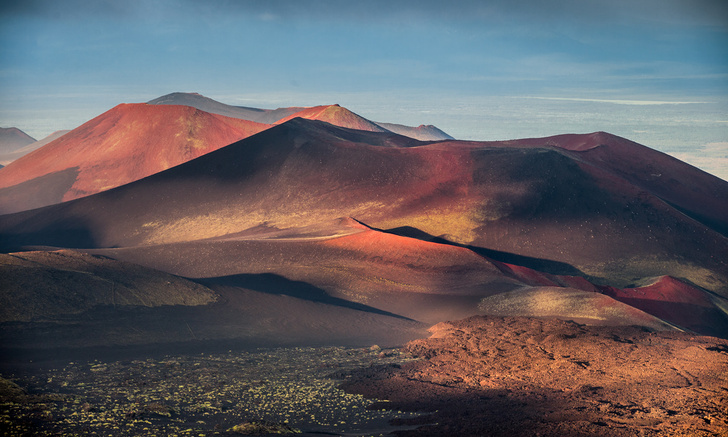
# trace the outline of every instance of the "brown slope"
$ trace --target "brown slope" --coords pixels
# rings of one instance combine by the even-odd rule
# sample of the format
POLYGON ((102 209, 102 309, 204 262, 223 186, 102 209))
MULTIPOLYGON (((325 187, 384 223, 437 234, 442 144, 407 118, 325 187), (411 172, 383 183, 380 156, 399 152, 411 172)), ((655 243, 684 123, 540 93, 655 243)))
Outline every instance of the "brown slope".
POLYGON ((527 287, 514 291, 484 298, 479 304, 480 314, 496 316, 523 316, 569 320, 589 325, 621 326, 643 326, 655 330, 673 330, 674 326, 646 312, 603 294, 570 288, 544 287, 527 287))
POLYGON ((49 252, 37 251, 0 255, 0 323, 9 322, 47 321, 63 315, 78 314, 98 306, 119 307, 137 306, 154 307, 165 305, 203 305, 215 302, 216 296, 212 291, 201 285, 166 273, 100 256, 94 256, 67 250, 49 252))
POLYGON ((266 129, 267 125, 225 117, 182 106, 159 106, 140 104, 121 104, 41 148, 13 162, 0 172, 0 212, 9 213, 74 199, 110 189, 164 170, 266 129), (43 184, 41 178, 71 171, 75 172, 75 178, 67 179, 62 187, 43 184), (47 194, 51 189, 54 195, 49 199, 47 194))
POLYGON ((0 128, 0 152, 1 154, 13 152, 23 147, 36 141, 35 139, 31 137, 21 130, 15 127, 11 127, 9 128, 0 128))
POLYGON ((482 297, 524 286, 522 282, 505 274, 492 262, 465 249, 447 245, 425 242, 350 225, 350 219, 333 223, 314 234, 293 232, 287 235, 273 231, 229 238, 130 248, 97 250, 93 252, 155 268, 163 271, 183 273, 212 286, 225 285, 233 287, 277 290, 281 293, 302 297, 319 289, 317 300, 338 299, 361 304, 410 318, 431 323, 450 317, 477 314, 477 304, 482 297), (295 282, 300 286, 291 288, 280 282, 280 277, 295 282), (320 235, 327 228, 332 236, 320 235))
POLYGON ((323 121, 338 126, 353 129, 375 132, 389 132, 388 130, 338 105, 338 104, 331 105, 319 106, 304 109, 281 119, 276 122, 276 124, 281 124, 294 118, 298 117, 311 120, 323 121))
POLYGON ((101 247, 172 243, 239 233, 263 225, 283 229, 323 223, 344 216, 354 217, 381 230, 408 226, 476 250, 488 249, 543 260, 558 261, 564 269, 551 273, 588 274, 621 288, 643 277, 669 275, 687 279, 711 291, 728 294, 726 260, 716 255, 728 251, 726 238, 676 210, 657 197, 613 173, 573 158, 572 152, 555 147, 520 147, 501 143, 447 142, 426 145, 394 135, 342 129, 320 122, 296 119, 170 170, 110 192, 57 207, 0 218, 5 248, 25 244, 101 247))
POLYGON ((71 131, 68 130, 59 130, 42 139, 29 144, 21 148, 9 153, 4 153, 0 154, 0 164, 6 165, 15 160, 29 153, 42 147, 71 131))

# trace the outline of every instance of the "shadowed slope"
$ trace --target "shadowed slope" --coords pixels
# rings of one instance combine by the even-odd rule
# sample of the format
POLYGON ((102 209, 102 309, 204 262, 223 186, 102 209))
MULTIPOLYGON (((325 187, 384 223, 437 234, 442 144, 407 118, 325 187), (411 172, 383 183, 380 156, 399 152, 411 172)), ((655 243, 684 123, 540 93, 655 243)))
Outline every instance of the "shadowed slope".
POLYGON ((31 190, 23 190, 22 196, 8 197, 8 191, 21 184, 54 173, 76 168, 78 172, 76 179, 66 192, 54 199, 52 203, 70 200, 113 188, 158 172, 179 164, 266 129, 267 125, 209 114, 190 107, 178 106, 159 106, 140 104, 121 104, 41 148, 15 161, 0 171, 0 212, 8 213, 50 204, 42 191, 52 188, 39 184, 30 184, 31 190))
POLYGON ((629 140, 603 132, 596 133, 581 135, 572 134, 543 138, 509 141, 502 144, 510 146, 542 147, 548 145, 574 152, 573 156, 577 159, 609 172, 633 185, 651 193, 693 218, 728 237, 728 183, 720 179, 673 157, 629 140))
POLYGON ((219 284, 285 294, 342 306, 342 302, 354 302, 429 323, 475 314, 526 315, 561 318, 594 324, 615 325, 640 325, 658 329, 670 329, 675 325, 713 335, 726 336, 728 332, 723 325, 696 320, 709 311, 719 322, 721 310, 714 303, 704 307, 702 313, 676 317, 672 314, 660 314, 641 306, 637 309, 603 294, 603 289, 580 277, 547 274, 524 267, 494 261, 465 248, 413 239, 372 230, 350 219, 329 224, 331 238, 306 230, 300 235, 292 229, 286 233, 265 229, 229 238, 163 245, 91 251, 175 274, 185 274, 208 284, 219 284), (668 324, 654 316, 662 317, 668 324))

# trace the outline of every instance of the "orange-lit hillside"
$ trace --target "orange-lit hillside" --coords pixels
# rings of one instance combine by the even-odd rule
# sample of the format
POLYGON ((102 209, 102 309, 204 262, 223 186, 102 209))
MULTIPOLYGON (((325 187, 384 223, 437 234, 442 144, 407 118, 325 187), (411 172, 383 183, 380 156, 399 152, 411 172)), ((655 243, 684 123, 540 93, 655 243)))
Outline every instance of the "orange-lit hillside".
POLYGON ((7 213, 78 198, 126 184, 198 157, 266 129, 269 125, 207 113, 187 106, 134 104, 120 104, 45 146, 13 162, 0 172, 0 189, 17 186, 0 194, 0 212, 7 213), (50 190, 55 194, 48 199, 50 190))
POLYGON ((304 109, 289 116, 278 120, 275 124, 281 124, 294 118, 298 117, 313 120, 323 121, 337 126, 361 130, 376 132, 387 132, 387 130, 372 122, 336 104, 330 105, 318 106, 304 109))

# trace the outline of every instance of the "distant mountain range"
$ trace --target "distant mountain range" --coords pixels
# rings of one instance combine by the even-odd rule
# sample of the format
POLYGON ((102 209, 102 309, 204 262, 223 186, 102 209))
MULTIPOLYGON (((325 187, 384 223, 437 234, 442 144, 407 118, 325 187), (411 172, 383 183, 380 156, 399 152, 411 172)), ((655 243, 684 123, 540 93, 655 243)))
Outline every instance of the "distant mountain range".
POLYGON ((150 104, 182 105, 194 107, 207 112, 237 118, 270 124, 279 124, 296 117, 325 121, 338 126, 371 131, 389 131, 423 141, 434 141, 450 139, 455 139, 433 125, 421 125, 417 127, 413 127, 397 124, 372 122, 338 105, 327 105, 308 108, 302 107, 296 107, 280 108, 273 110, 226 105, 196 93, 177 93, 168 94, 146 103, 150 104))
POLYGON ((728 222, 728 183, 657 151, 604 132, 493 142, 459 141, 448 138, 424 141, 396 133, 336 105, 298 109, 268 124, 227 116, 233 112, 282 115, 292 108, 269 111, 226 106, 197 95, 175 94, 161 98, 164 103, 184 100, 228 111, 226 116, 186 105, 126 104, 117 107, 0 170, 0 204, 8 214, 0 216, 0 250, 9 254, 2 261, 3 299, 13 304, 0 339, 11 347, 44 347, 52 339, 70 347, 101 345, 112 332, 115 345, 229 339, 255 344, 322 343, 398 342, 419 336, 430 323, 477 314, 555 317, 602 325, 640 325, 650 329, 679 329, 728 338, 728 222), (77 311, 50 309, 47 303, 84 283, 105 296, 77 311), (185 288, 190 300, 183 302, 154 272, 185 288), (135 269, 140 279, 130 284, 117 272, 135 269), (122 287, 130 304, 122 308, 112 299, 122 287), (31 316, 26 312, 33 301, 46 302, 31 316))
POLYGON ((12 126, 11 128, 0 128, 0 154, 4 154, 13 152, 36 141, 36 140, 31 137, 21 130, 12 126))
MULTIPOLYGON (((0 213, 8 213, 45 206, 103 191, 137 180, 194 158, 271 127, 256 120, 270 120, 274 123, 281 123, 296 117, 319 119, 340 126, 382 132, 390 132, 338 105, 309 108, 287 108, 267 110, 229 106, 197 94, 174 93, 151 101, 147 104, 121 104, 79 127, 62 135, 56 133, 40 142, 32 143, 5 155, 10 165, 0 173, 0 213), (25 156, 37 149, 41 149, 31 156, 25 156)), ((447 139, 451 138, 435 128, 411 128, 401 125, 400 133, 422 137, 434 132, 447 139)))

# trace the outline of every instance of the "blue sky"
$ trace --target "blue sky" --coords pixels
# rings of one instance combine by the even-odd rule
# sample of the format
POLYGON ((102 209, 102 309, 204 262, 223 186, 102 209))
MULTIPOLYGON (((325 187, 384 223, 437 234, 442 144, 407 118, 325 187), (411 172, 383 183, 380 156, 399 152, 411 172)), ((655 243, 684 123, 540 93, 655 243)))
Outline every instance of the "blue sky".
POLYGON ((173 91, 196 91, 226 103, 262 107, 339 103, 373 120, 414 124, 433 123, 457 137, 486 140, 605 130, 679 156, 706 159, 714 174, 725 168, 728 179, 728 2, 721 0, 625 0, 369 1, 202 1, 164 0, 148 1, 26 0, 0 2, 0 126, 14 125, 39 138, 57 129, 74 127, 121 102, 142 102, 173 91))

